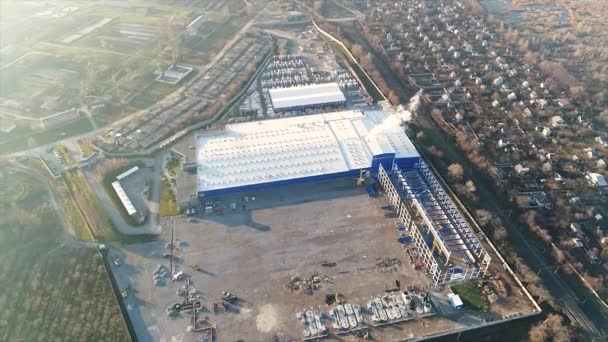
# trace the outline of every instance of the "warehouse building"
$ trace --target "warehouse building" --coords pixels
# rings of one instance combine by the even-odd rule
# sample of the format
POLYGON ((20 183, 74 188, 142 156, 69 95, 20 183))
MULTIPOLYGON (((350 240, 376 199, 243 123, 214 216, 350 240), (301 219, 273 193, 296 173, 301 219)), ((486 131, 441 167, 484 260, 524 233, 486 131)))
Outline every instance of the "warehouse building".
POLYGON ((344 106, 346 100, 344 94, 337 83, 325 83, 285 88, 270 89, 269 93, 273 108, 275 112, 303 111, 308 109, 323 108, 329 107, 334 108, 344 106))
POLYGON ((311 115, 243 123, 229 124, 221 132, 205 133, 197 137, 197 184, 199 197, 217 196, 228 193, 239 192, 297 183, 303 183, 343 177, 357 177, 362 169, 376 175, 381 164, 389 170, 394 164, 407 170, 420 160, 420 156, 404 131, 400 120, 395 115, 382 111, 341 111, 332 113, 311 115))

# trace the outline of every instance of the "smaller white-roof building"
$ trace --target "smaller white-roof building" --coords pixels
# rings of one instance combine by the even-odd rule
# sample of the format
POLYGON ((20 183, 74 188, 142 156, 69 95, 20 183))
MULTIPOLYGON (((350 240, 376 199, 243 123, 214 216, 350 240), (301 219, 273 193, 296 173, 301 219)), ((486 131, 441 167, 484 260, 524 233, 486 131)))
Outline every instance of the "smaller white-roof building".
POLYGON ((334 83, 317 84, 285 88, 270 89, 269 92, 272 104, 275 111, 284 111, 302 108, 344 104, 346 100, 344 95, 338 84, 334 83))
POLYGON ((137 211, 135 207, 129 198, 119 181, 114 181, 113 183, 112 181, 112 186, 124 207, 128 214, 131 216, 137 213, 137 211))
POLYGON ((138 171, 139 169, 139 167, 138 166, 134 166, 134 167, 122 173, 115 178, 119 181, 134 173, 138 171))

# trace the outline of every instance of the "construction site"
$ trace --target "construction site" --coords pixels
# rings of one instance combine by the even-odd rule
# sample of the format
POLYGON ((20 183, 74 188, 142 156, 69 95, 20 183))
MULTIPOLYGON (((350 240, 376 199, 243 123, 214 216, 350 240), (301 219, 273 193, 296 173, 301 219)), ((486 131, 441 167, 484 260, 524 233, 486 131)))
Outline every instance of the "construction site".
MULTIPOLYGON (((494 289, 495 299, 485 311, 468 307, 461 309, 450 302, 451 284, 461 283, 462 279, 437 286, 416 242, 409 242, 401 219, 397 217, 388 195, 370 195, 364 186, 356 188, 354 178, 311 184, 261 190, 244 197, 238 194, 215 203, 215 213, 198 217, 181 217, 164 222, 164 241, 130 246, 122 250, 126 267, 116 267, 117 277, 137 291, 132 306, 142 321, 143 336, 178 337, 194 341, 209 333, 216 340, 270 340, 274 335, 285 341, 322 337, 339 341, 343 335, 367 336, 379 341, 409 339, 478 327, 508 318, 523 316, 534 312, 534 307, 499 266, 486 268, 488 286, 494 289), (142 301, 148 305, 135 306, 142 301)), ((474 273, 467 270, 467 277, 472 278, 474 273)))
POLYGON ((126 289, 125 302, 138 337, 144 340, 227 341, 375 340, 380 341, 420 340, 465 332, 538 314, 542 310, 512 273, 482 232, 463 213, 455 200, 421 157, 406 132, 411 112, 385 103, 371 104, 367 90, 348 66, 310 28, 303 33, 269 30, 282 54, 270 56, 237 105, 239 113, 218 126, 189 135, 170 149, 181 162, 176 175, 177 203, 183 215, 161 218, 162 233, 157 241, 123 246, 112 251, 122 262, 113 269, 120 287, 126 289))
POLYGON ((476 233, 413 147, 401 125, 405 113, 376 111, 347 111, 227 125, 222 131, 202 133, 196 142, 198 205, 188 209, 186 215, 164 219, 161 241, 126 246, 117 251, 126 264, 115 269, 120 286, 133 289, 135 296, 126 298, 134 325, 140 327, 139 335, 153 339, 285 341, 314 339, 343 340, 348 336, 385 341, 420 339, 478 328, 536 314, 540 309, 519 283, 508 274, 486 241, 476 233), (223 155, 215 152, 215 143, 222 145, 223 155), (311 151, 314 144, 318 152, 307 154, 301 151, 311 151))

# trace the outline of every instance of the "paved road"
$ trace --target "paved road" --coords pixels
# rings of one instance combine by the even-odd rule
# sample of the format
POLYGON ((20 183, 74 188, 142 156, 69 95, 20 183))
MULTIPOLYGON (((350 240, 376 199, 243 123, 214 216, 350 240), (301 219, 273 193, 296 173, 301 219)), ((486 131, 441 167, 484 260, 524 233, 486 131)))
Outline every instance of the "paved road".
POLYGON ((101 201, 110 218, 118 230, 122 233, 126 235, 155 234, 160 233, 159 220, 159 207, 161 180, 160 176, 164 165, 163 161, 165 153, 162 153, 154 158, 149 158, 133 159, 133 161, 143 161, 148 165, 152 165, 153 170, 152 172, 151 197, 149 201, 146 201, 149 211, 148 217, 143 225, 134 227, 125 221, 120 211, 116 206, 103 187, 101 183, 96 180, 96 176, 94 170, 88 169, 84 170, 88 182, 101 201))

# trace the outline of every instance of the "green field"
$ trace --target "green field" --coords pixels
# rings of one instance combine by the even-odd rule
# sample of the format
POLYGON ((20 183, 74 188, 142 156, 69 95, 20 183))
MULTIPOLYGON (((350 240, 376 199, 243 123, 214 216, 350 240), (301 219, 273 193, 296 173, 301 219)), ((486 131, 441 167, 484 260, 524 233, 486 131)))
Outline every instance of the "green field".
POLYGON ((460 296, 466 309, 467 308, 479 311, 484 311, 490 308, 490 304, 486 296, 481 293, 481 289, 476 285, 478 284, 474 281, 468 283, 452 286, 451 285, 452 291, 460 296))
POLYGON ((67 236, 58 215, 49 205, 49 195, 43 184, 25 175, 0 170, 0 207, 4 208, 0 219, 0 256, 3 261, 0 265, 0 306, 0 341, 129 341, 129 336, 100 258, 94 246, 86 245, 67 236))
MULTIPOLYGON (((151 77, 149 86, 142 92, 135 97, 129 104, 134 110, 138 110, 147 108, 153 105, 157 102, 173 92, 178 89, 181 83, 177 85, 173 85, 165 83, 155 81, 151 77)), ((191 75, 188 75, 187 79, 191 79, 191 75)))

